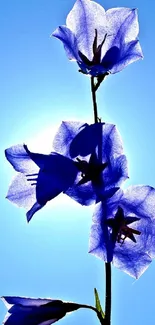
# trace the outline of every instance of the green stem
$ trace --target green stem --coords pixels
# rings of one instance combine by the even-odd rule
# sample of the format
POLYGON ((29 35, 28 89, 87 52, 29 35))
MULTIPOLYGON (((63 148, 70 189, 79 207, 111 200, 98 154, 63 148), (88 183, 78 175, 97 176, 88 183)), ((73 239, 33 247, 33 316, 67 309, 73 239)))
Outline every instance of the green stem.
POLYGON ((111 323, 111 263, 105 263, 105 267, 106 281, 106 292, 105 309, 105 323, 106 325, 110 325, 111 323))
POLYGON ((98 118, 97 107, 96 96, 95 81, 94 83, 95 79, 92 75, 91 80, 91 88, 92 96, 93 104, 94 118, 94 123, 98 123, 98 118))
POLYGON ((82 308, 85 308, 90 309, 96 312, 98 318, 100 322, 100 323, 104 325, 104 319, 103 319, 101 314, 95 307, 83 304, 79 306, 82 308))

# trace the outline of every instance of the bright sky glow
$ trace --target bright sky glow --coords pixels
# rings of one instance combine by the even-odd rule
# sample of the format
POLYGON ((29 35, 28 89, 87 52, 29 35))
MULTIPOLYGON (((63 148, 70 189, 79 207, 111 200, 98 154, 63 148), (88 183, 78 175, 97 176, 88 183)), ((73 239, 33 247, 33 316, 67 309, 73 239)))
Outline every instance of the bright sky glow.
MULTIPOLYGON (((89 78, 79 73, 75 63, 69 62, 59 41, 49 36, 57 26, 65 24, 66 16, 74 4, 74 0, 44 1, 40 0, 14 1, 2 1, 0 15, 1 51, 1 73, 0 77, 1 89, 0 147, 1 155, 1 167, 0 172, 1 188, 0 205, 1 209, 0 218, 0 254, 1 258, 0 277, 0 295, 16 295, 36 297, 48 297, 83 303, 94 304, 93 290, 96 286, 104 304, 104 263, 88 253, 88 245, 92 214, 92 208, 83 208, 63 194, 48 204, 44 210, 38 212, 28 225, 24 209, 19 209, 5 199, 8 187, 14 172, 12 168, 3 156, 4 149, 18 143, 25 143, 29 145, 29 149, 46 153, 51 151, 52 139, 56 129, 62 120, 81 120, 89 123, 93 121, 92 107, 89 78)), ((107 8, 118 6, 138 8, 140 27, 140 40, 144 54, 144 60, 131 65, 118 74, 108 78, 101 87, 98 93, 99 115, 108 122, 116 124, 123 138, 125 150, 129 159, 130 179, 127 184, 148 184, 155 187, 155 170, 154 166, 155 156, 154 142, 155 136, 155 111, 154 107, 155 99, 154 83, 155 67, 154 61, 155 45, 154 39, 155 31, 154 15, 155 9, 155 2, 151 0, 145 2, 137 0, 100 0, 100 4, 107 8)), ((113 302, 112 325, 154 324, 155 320, 154 309, 155 293, 155 262, 153 261, 148 269, 139 280, 135 281, 123 272, 113 268, 113 302)), ((81 311, 76 312, 61 320, 59 324, 74 325, 82 324, 97 325, 97 320, 92 311, 81 311)), ((2 323, 6 310, 0 302, 0 323, 2 323)))

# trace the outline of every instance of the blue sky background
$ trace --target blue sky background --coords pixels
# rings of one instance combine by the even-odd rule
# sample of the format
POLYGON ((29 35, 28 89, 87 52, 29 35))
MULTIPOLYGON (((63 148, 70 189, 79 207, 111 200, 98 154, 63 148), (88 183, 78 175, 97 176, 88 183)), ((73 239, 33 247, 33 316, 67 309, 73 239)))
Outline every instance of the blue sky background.
MULTIPOLYGON (((0 175, 1 185, 0 206, 1 210, 0 217, 0 295, 16 295, 38 297, 50 297, 90 304, 94 303, 93 290, 96 286, 104 303, 104 263, 88 253, 88 243, 93 207, 86 208, 82 207, 67 197, 62 195, 51 202, 34 216, 31 222, 27 224, 24 209, 19 209, 4 198, 14 172, 9 163, 5 160, 3 152, 5 148, 18 143, 30 143, 35 150, 35 144, 40 147, 50 148, 52 135, 45 130, 53 129, 64 120, 74 119, 88 121, 93 121, 89 78, 79 73, 76 63, 69 62, 66 56, 61 43, 50 35, 58 25, 65 24, 66 16, 74 4, 74 0, 13 0, 2 0, 0 14, 0 38, 1 42, 0 77, 1 88, 0 103, 1 110, 0 127, 0 175)), ((99 1, 106 8, 124 6, 139 9, 140 34, 139 36, 145 59, 129 66, 120 73, 109 77, 102 85, 98 92, 98 102, 99 114, 103 120, 117 124, 123 138, 125 151, 129 161, 130 179, 127 184, 148 184, 155 187, 155 111, 154 107, 155 99, 154 81, 155 71, 154 57, 155 49, 155 24, 154 20, 155 4, 153 0, 143 2, 139 0, 128 0, 108 1, 99 1)), ((113 268, 113 282, 112 325, 123 324, 146 324, 153 325, 155 321, 155 262, 153 261, 149 268, 139 280, 135 280, 117 269, 113 268)), ((92 311, 80 311, 76 312, 61 320, 58 324, 87 324, 91 325, 99 323, 92 311)), ((6 310, 0 302, 0 323, 2 323, 6 310)))

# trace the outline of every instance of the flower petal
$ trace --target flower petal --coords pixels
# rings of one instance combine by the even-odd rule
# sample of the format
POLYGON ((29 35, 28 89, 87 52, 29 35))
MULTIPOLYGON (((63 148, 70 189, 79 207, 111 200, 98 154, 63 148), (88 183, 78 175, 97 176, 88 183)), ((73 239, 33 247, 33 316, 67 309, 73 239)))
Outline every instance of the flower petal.
POLYGON ((106 16, 108 29, 108 33, 109 37, 106 39, 106 43, 105 44, 107 47, 107 49, 104 46, 104 51, 106 50, 110 48, 112 46, 116 46, 120 47, 120 45, 129 43, 137 38, 139 31, 139 26, 138 22, 137 11, 136 9, 125 8, 121 7, 123 8, 113 8, 106 11, 106 16))
POLYGON ((106 19, 105 12, 104 8, 95 2, 94 1, 84 0, 77 0, 69 14, 68 14, 66 22, 67 27, 73 32, 77 40, 78 45, 78 49, 90 60, 92 60, 93 54, 93 44, 95 36, 95 29, 99 30, 100 31, 98 40, 99 44, 103 41, 106 31, 105 32, 106 26, 106 19))
POLYGON ((7 159, 11 164, 17 172, 26 173, 31 173, 39 171, 36 165, 31 159, 24 147, 24 145, 18 144, 20 145, 13 146, 5 150, 5 155, 7 159))
POLYGON ((113 156, 111 159, 110 167, 105 169, 103 173, 104 186, 110 188, 108 187, 115 186, 120 186, 128 177, 128 170, 127 159, 125 155, 121 155, 113 159, 113 156))
POLYGON ((120 51, 119 58, 114 64, 112 68, 110 68, 110 72, 113 73, 113 74, 118 72, 125 68, 126 66, 138 60, 143 58, 143 55, 142 50, 140 44, 138 40, 135 40, 123 46, 120 51))
POLYGON ((106 201, 103 201, 97 204, 96 204, 92 220, 93 222, 91 229, 89 243, 89 253, 90 253, 101 259, 102 259, 106 262, 111 262, 113 258, 113 252, 114 246, 110 239, 107 226, 106 221, 109 218, 117 211, 118 203, 121 198, 123 194, 123 190, 118 190, 111 198, 106 201))
POLYGON ((40 172, 38 173, 37 184, 36 192, 37 200, 40 204, 44 204, 56 196, 63 191, 67 190, 68 187, 72 185, 76 177, 78 171, 71 159, 59 154, 54 152, 49 155, 45 155, 31 152, 27 149, 28 153, 31 158, 40 168, 40 172))
POLYGON ((33 306, 38 306, 38 307, 42 305, 46 304, 52 301, 55 301, 51 299, 33 298, 22 297, 14 296, 5 296, 3 297, 2 298, 3 302, 8 304, 11 305, 18 304, 20 305, 32 307, 33 306))
POLYGON ((42 205, 37 202, 35 202, 33 206, 32 206, 30 210, 28 210, 27 214, 26 212, 27 221, 29 222, 32 218, 34 214, 42 208, 45 204, 42 204, 42 205))
POLYGON ((125 213, 130 210, 135 214, 137 214, 140 218, 144 218, 149 219, 147 218, 155 219, 155 190, 153 187, 144 185, 134 185, 136 186, 131 186, 127 188, 124 192, 124 194, 121 200, 121 205, 122 203, 124 210, 125 208, 125 213))
POLYGON ((52 37, 53 36, 57 38, 62 41, 63 44, 67 55, 69 59, 70 60, 74 60, 78 61, 79 59, 77 44, 77 40, 73 32, 66 26, 60 26, 52 33, 52 37))
POLYGON ((137 279, 143 274, 148 267, 152 261, 151 257, 147 254, 143 252, 139 251, 135 254, 131 252, 131 248, 129 251, 125 249, 123 250, 122 250, 120 254, 118 253, 114 255, 113 262, 114 266, 119 268, 120 270, 124 271, 131 276, 137 279))
POLYGON ((96 206, 93 218, 93 223, 91 228, 90 241, 90 252, 96 256, 108 262, 112 261, 114 265, 132 276, 136 278, 140 277, 147 268, 155 256, 155 219, 154 215, 155 207, 155 189, 149 186, 131 186, 123 192, 119 191, 116 192, 113 197, 106 202, 102 202, 96 206), (129 220, 130 218, 130 228, 139 232, 139 234, 135 235, 135 242, 126 237, 123 242, 114 242, 110 234, 110 230, 108 229, 106 220, 116 217, 115 216, 119 206, 123 209, 125 218, 129 220))
POLYGON ((70 145, 70 154, 71 158, 74 158, 80 155, 80 156, 84 157, 92 153, 96 148, 98 146, 102 143, 102 126, 105 124, 103 123, 94 123, 96 124, 87 125, 86 124, 73 139, 70 145))
POLYGON ((12 180, 11 184, 10 184, 6 198, 13 203, 19 206, 19 207, 23 207, 27 209, 29 209, 36 201, 36 191, 34 186, 31 186, 31 185, 27 180, 25 175, 20 173, 18 173, 12 180))
POLYGON ((96 194, 92 186, 91 182, 85 183, 87 184, 79 185, 78 184, 80 177, 77 181, 77 185, 76 183, 73 187, 71 187, 67 190, 65 192, 68 196, 76 201, 82 205, 86 205, 87 206, 93 204, 96 200, 96 194))
POLYGON ((38 298, 38 299, 31 298, 17 297, 6 297, 2 297, 2 299, 8 308, 8 312, 2 324, 9 325, 48 325, 52 324, 60 319, 65 316, 67 312, 74 311, 84 306, 79 304, 60 301, 62 300, 42 299, 38 298))
POLYGON ((58 130, 54 138, 53 145, 53 147, 56 152, 68 157, 70 157, 70 145, 75 136, 88 124, 77 121, 63 121, 58 129, 58 130))
POLYGON ((33 186, 28 182, 26 177, 24 174, 18 173, 13 179, 9 187, 8 192, 6 198, 11 202, 15 204, 20 207, 26 208, 27 211, 28 209, 27 216, 27 221, 29 222, 34 214, 36 212, 41 209, 44 205, 42 203, 42 205, 37 202, 36 201, 36 189, 35 185, 33 186))
POLYGON ((67 190, 70 186, 72 186, 75 180, 78 171, 76 167, 72 161, 66 157, 59 155, 50 155, 49 167, 50 165, 50 172, 46 171, 46 168, 38 174, 37 184, 36 189, 36 195, 38 203, 43 204, 52 199, 62 192, 67 190))

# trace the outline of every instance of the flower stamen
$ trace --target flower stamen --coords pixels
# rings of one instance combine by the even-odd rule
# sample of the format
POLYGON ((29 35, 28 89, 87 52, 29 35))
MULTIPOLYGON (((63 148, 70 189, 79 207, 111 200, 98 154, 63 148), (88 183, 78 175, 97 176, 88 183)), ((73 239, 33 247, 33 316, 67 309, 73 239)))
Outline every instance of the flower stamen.
POLYGON ((38 177, 38 174, 36 173, 32 174, 28 174, 26 175, 28 183, 29 182, 35 182, 30 184, 32 185, 30 186, 36 185, 38 177))
POLYGON ((121 246, 124 242, 126 238, 128 238, 134 242, 135 244, 136 242, 136 240, 134 234, 136 235, 140 235, 141 233, 140 231, 132 228, 128 227, 128 224, 132 223, 136 221, 139 221, 140 219, 136 217, 126 217, 125 218, 123 209, 120 207, 118 207, 118 209, 116 213, 115 218, 110 218, 107 220, 107 224, 111 229, 112 227, 112 239, 113 241, 121 244, 121 246))

